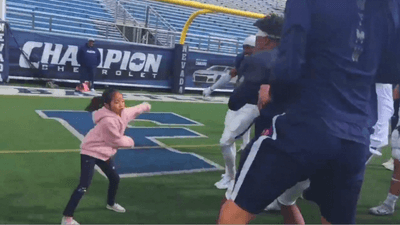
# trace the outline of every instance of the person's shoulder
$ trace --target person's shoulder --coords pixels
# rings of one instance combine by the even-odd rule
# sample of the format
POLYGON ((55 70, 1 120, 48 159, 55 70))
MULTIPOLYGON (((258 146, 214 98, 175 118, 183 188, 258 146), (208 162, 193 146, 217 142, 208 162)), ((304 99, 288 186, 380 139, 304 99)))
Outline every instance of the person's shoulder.
POLYGON ((236 55, 236 59, 243 59, 245 56, 243 52, 241 53, 240 53, 236 55))

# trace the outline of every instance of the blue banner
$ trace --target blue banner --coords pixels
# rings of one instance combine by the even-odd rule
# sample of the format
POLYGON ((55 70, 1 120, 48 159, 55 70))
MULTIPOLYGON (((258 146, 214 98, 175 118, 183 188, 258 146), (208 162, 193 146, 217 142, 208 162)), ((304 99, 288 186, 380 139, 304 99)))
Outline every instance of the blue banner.
MULTIPOLYGON (((223 74, 230 73, 230 70, 234 68, 235 62, 235 56, 231 56, 227 55, 206 53, 190 51, 187 62, 186 69, 186 89, 205 88, 210 86, 214 84, 223 74)), ((228 84, 224 86, 218 89, 233 90, 237 78, 233 78, 228 84)))
MULTIPOLYGON (((87 44, 87 39, 82 38, 68 37, 43 33, 37 33, 12 30, 13 36, 17 40, 10 43, 10 73, 12 76, 27 77, 34 77, 50 79, 75 80, 78 81, 80 77, 80 66, 77 60, 77 54, 79 47, 87 44)), ((127 43, 98 40, 96 40, 95 45, 99 50, 101 55, 101 61, 96 71, 95 82, 113 83, 165 88, 171 88, 174 50, 167 48, 152 47, 127 43)))
MULTIPOLYGON (((109 84, 171 89, 177 93, 183 94, 185 89, 207 88, 216 82, 222 74, 228 73, 234 66, 235 56, 208 53, 193 51, 188 52, 187 46, 176 45, 176 49, 139 45, 126 42, 121 42, 101 40, 95 40, 95 46, 100 51, 101 61, 97 68, 95 79, 96 84, 109 84)), ((7 47, 1 48, 5 62, 9 61, 9 74, 15 77, 29 77, 49 79, 54 79, 77 82, 80 80, 80 65, 77 59, 78 48, 88 43, 86 38, 69 37, 41 32, 29 32, 18 30, 10 30, 13 40, 9 42, 9 56, 7 52, 7 47), (8 61, 4 56, 9 57, 8 61)), ((219 89, 232 90, 237 78, 233 78, 230 83, 219 89)), ((7 65, 3 65, 2 78, 8 78, 7 65)))
POLYGON ((9 70, 9 55, 8 48, 9 39, 8 30, 8 26, 4 21, 0 21, 0 83, 4 83, 8 82, 9 70))

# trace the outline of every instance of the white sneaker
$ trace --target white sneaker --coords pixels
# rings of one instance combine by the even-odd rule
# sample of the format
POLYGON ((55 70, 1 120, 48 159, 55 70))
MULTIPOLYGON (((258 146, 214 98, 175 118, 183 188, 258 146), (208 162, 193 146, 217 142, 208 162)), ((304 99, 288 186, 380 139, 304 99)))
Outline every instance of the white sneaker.
POLYGON ((116 212, 122 213, 126 212, 125 208, 124 208, 120 205, 116 203, 112 206, 111 206, 107 204, 106 208, 110 210, 112 210, 116 212))
POLYGON ((230 184, 232 179, 228 176, 225 174, 223 174, 222 177, 222 179, 214 184, 218 189, 226 189, 228 188, 230 184))
POLYGON ((265 211, 280 211, 281 209, 281 207, 278 202, 277 199, 275 200, 269 205, 263 210, 265 211))
POLYGON ((393 158, 390 158, 388 161, 382 164, 385 168, 389 170, 394 171, 394 162, 393 158))
POLYGON ((65 217, 65 215, 62 219, 61 225, 78 225, 80 224, 71 217, 65 217))
POLYGON ((92 87, 91 92, 95 92, 95 89, 93 88, 92 87))
POLYGON ((391 215, 394 213, 394 209, 388 205, 384 203, 383 204, 372 208, 370 208, 369 213, 371 214, 380 216, 391 215))

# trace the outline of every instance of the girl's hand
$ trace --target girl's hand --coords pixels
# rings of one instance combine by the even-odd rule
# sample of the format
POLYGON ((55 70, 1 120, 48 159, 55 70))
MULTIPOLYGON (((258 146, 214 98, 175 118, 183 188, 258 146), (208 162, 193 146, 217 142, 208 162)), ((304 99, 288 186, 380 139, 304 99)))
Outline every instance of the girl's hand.
POLYGON ((144 111, 149 112, 151 109, 151 105, 147 102, 146 102, 141 103, 145 106, 147 107, 145 108, 149 109, 144 111))

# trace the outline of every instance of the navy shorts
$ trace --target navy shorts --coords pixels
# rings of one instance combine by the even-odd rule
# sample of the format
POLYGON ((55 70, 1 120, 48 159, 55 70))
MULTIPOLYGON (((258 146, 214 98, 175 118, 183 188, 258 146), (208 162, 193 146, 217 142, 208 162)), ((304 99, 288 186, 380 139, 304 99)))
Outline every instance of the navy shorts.
POLYGON ((283 114, 274 117, 272 127, 267 135, 263 135, 243 152, 234 186, 229 188, 226 196, 244 210, 254 214, 259 213, 287 189, 292 187, 298 182, 309 178, 311 183, 309 188, 306 192, 305 198, 314 201, 319 205, 322 216, 332 223, 355 223, 356 207, 364 176, 366 156, 369 150, 367 145, 338 138, 327 133, 327 129, 322 120, 316 118, 306 119, 294 119, 283 114))

